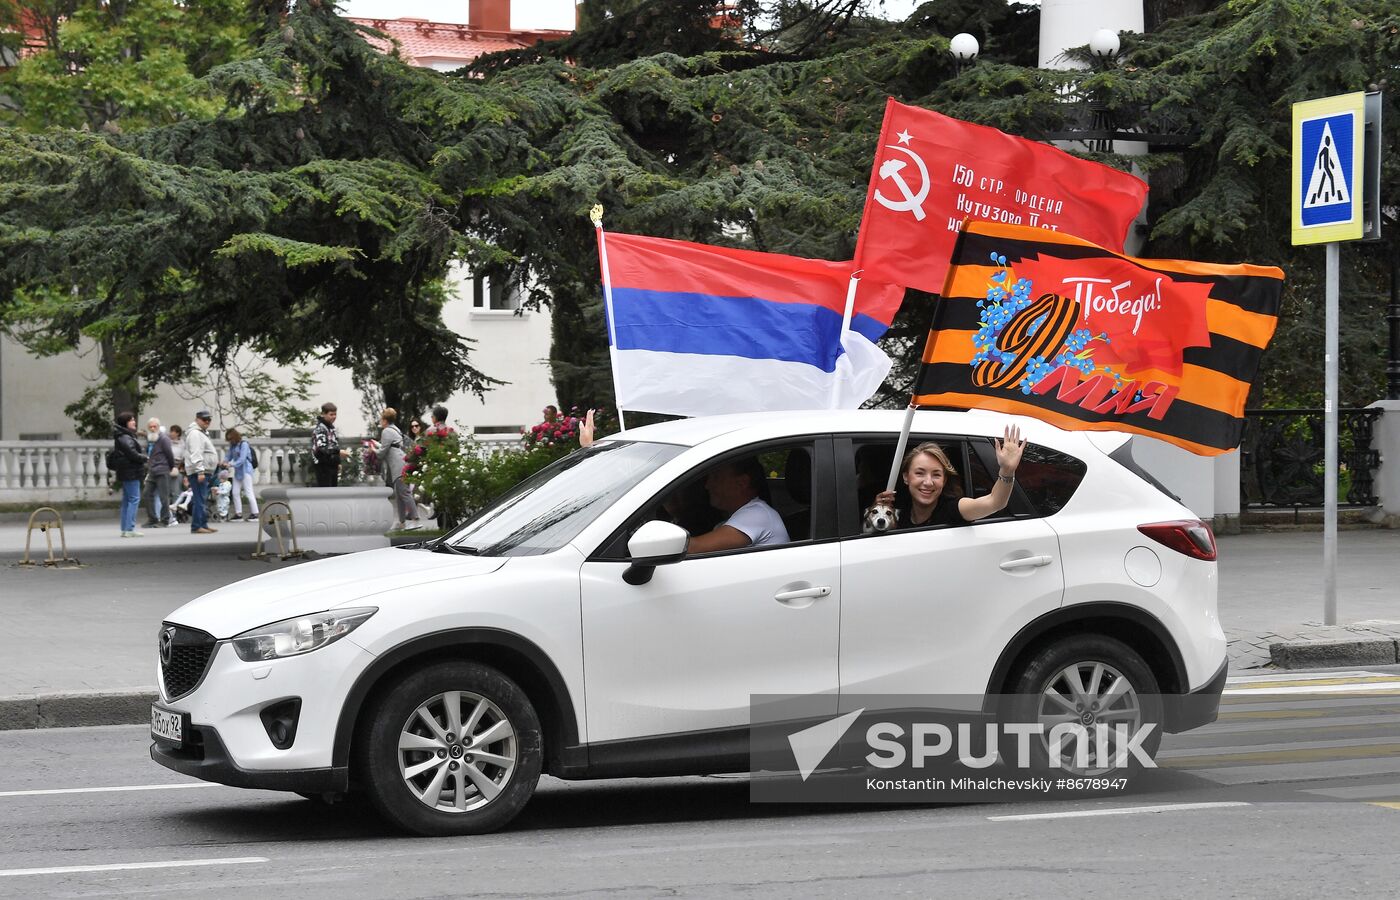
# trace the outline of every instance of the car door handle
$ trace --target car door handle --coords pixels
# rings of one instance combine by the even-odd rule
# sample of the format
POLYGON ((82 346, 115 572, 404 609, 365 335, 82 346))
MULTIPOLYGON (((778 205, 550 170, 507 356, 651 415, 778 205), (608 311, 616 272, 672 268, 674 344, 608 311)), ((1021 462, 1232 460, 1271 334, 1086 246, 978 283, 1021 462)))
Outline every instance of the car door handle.
POLYGON ((773 596, 777 602, 789 603, 796 600, 821 598, 830 595, 832 589, 828 586, 816 586, 802 589, 780 591, 773 596))
POLYGON ((1000 568, 1004 571, 1009 571, 1020 569, 1046 566, 1052 562, 1052 557, 1048 555, 1038 555, 1023 558, 1008 560, 1000 563, 1000 568))

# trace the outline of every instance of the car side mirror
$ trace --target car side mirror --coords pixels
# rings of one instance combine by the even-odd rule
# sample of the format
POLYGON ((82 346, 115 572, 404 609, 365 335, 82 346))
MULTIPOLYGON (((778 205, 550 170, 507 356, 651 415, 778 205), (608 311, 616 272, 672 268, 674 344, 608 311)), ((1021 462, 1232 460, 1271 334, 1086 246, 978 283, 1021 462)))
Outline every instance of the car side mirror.
POLYGON ((628 550, 632 564, 623 572, 623 580, 630 585, 647 584, 651 579, 657 566, 678 562, 685 557, 689 536, 685 530, 674 524, 658 520, 645 523, 628 540, 628 550))

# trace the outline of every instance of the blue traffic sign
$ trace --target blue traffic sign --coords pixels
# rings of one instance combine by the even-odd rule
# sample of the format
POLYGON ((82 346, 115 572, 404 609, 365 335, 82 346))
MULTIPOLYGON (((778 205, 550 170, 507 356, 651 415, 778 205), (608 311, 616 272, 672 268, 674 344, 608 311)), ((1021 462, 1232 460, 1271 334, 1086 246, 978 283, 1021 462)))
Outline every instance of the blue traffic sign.
POLYGON ((1354 136, 1357 130, 1356 112, 1351 110, 1302 120, 1300 124, 1301 151, 1299 180, 1301 224, 1305 227, 1348 222, 1356 217, 1354 198, 1356 191, 1354 164, 1354 136))

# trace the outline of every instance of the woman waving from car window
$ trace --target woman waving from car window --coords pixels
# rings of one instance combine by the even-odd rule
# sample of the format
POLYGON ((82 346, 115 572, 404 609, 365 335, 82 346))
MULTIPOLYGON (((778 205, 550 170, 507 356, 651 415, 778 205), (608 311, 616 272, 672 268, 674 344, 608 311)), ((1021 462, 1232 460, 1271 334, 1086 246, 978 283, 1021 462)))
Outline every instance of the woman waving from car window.
MULTIPOLYGON (((896 527, 903 528, 937 525, 960 525, 992 515, 1005 508, 1010 499, 1016 473, 1026 444, 1017 426, 1008 424, 1002 438, 994 442, 998 469, 996 484, 988 494, 977 498, 957 497, 945 490, 950 479, 958 475, 942 448, 931 442, 921 444, 907 453, 902 462, 901 477, 909 492, 909 508, 899 508, 896 527)), ((893 507, 897 503, 894 491, 885 491, 876 496, 876 503, 893 507)))

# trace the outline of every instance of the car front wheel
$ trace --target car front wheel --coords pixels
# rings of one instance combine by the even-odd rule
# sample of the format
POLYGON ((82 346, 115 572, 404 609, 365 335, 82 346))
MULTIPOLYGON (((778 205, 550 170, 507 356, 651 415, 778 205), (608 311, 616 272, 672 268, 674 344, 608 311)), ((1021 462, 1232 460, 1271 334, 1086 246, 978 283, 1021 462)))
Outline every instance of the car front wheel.
POLYGON ((538 718, 527 697, 516 684, 494 668, 465 660, 436 663, 412 673, 385 692, 371 708, 360 745, 359 767, 370 798, 377 810, 397 826, 422 835, 453 835, 486 833, 503 827, 519 813, 534 792, 541 770, 541 734, 538 718))

